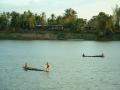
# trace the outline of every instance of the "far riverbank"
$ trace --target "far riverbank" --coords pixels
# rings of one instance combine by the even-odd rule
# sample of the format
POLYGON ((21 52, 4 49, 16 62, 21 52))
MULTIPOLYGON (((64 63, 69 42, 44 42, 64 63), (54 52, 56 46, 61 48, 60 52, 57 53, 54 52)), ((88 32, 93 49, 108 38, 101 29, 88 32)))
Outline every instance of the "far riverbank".
POLYGON ((97 40, 108 41, 119 41, 120 39, 120 34, 114 34, 106 38, 107 37, 99 39, 98 39, 96 34, 92 33, 77 33, 63 32, 40 32, 38 33, 0 33, 0 40, 92 40, 99 41, 97 40))

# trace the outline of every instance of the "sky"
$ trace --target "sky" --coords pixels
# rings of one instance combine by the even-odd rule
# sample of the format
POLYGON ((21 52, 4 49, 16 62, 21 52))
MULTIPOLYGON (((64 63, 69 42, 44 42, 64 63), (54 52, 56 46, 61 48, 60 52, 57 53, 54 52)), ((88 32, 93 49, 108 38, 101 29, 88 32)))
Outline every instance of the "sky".
POLYGON ((9 12, 7 11, 11 12, 14 11, 22 13, 23 12, 29 10, 34 13, 41 14, 39 13, 45 12, 47 17, 48 17, 53 13, 58 16, 59 15, 63 15, 65 10, 66 9, 71 8, 75 10, 76 12, 77 10, 77 14, 79 18, 89 19, 93 17, 92 16, 98 15, 98 13, 102 11, 103 12, 104 12, 108 14, 112 14, 113 12, 113 8, 114 8, 116 4, 120 7, 120 0, 0 0, 0 13, 5 12, 9 12))

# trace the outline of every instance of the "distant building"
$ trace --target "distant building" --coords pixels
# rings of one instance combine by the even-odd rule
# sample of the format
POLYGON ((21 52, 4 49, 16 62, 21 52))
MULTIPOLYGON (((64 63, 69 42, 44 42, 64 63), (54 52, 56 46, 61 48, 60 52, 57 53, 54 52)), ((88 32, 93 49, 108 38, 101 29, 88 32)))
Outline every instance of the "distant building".
POLYGON ((39 29, 43 30, 41 29, 48 30, 63 30, 64 28, 64 26, 62 25, 37 25, 36 24, 35 29, 38 29, 41 30, 39 29))
POLYGON ((84 27, 85 31, 88 32, 95 32, 96 31, 96 27, 90 23, 87 23, 84 27))

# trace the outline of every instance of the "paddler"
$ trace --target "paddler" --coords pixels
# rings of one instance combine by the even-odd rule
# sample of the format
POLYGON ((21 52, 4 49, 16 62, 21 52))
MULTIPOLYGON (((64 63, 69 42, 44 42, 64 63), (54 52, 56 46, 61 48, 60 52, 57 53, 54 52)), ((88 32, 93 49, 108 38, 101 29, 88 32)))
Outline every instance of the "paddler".
POLYGON ((45 65, 45 71, 48 72, 49 72, 49 70, 50 64, 49 66, 48 61, 45 65))

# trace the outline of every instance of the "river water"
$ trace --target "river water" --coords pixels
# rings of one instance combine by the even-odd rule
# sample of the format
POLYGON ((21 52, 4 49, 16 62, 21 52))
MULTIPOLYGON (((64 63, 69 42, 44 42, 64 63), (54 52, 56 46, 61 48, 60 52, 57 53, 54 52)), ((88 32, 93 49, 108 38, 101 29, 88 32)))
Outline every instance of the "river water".
POLYGON ((6 40, 1 40, 0 43, 0 90, 120 90, 120 42, 118 41, 105 42, 87 41, 47 41, 41 40, 28 41, 6 40), (49 62, 50 66, 50 72, 30 71, 25 71, 21 68, 27 62, 29 66, 37 68, 43 69, 43 65, 47 62, 49 62), (102 53, 104 53, 105 57, 103 58, 95 57, 97 58, 89 57, 82 57, 83 53, 87 55, 98 55, 102 53))

